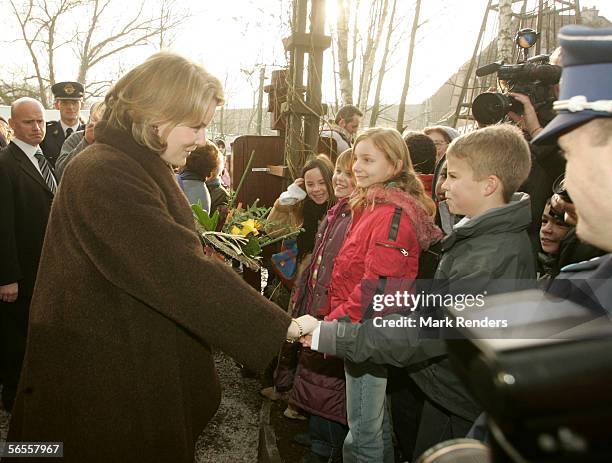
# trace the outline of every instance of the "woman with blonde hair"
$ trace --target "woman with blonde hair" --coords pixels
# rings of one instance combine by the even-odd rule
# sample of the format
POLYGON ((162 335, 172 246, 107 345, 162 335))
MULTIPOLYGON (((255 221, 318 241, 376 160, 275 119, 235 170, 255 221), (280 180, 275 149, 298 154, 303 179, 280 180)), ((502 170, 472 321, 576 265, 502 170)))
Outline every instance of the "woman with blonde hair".
POLYGON ((224 97, 220 82, 198 65, 178 55, 165 52, 155 54, 121 78, 105 97, 106 113, 95 128, 95 142, 71 162, 53 204, 30 313, 28 344, 19 388, 7 440, 64 442, 64 462, 144 461, 149 462, 193 462, 196 439, 219 406, 220 389, 212 355, 214 345, 254 370, 264 368, 286 338, 295 339, 308 330, 249 287, 229 268, 205 256, 197 234, 191 209, 173 174, 172 167, 184 165, 188 154, 205 140, 205 130, 224 97))

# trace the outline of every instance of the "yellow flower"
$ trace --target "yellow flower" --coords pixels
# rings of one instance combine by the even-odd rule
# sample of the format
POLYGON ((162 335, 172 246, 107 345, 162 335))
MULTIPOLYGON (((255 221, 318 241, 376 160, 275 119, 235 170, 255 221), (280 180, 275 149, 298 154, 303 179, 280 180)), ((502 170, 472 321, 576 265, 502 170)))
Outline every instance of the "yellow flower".
POLYGON ((233 235, 239 235, 241 234, 241 230, 236 226, 233 226, 230 232, 233 235))
POLYGON ((246 236, 252 233, 256 237, 259 233, 256 222, 254 219, 250 219, 241 223, 242 227, 241 235, 246 236))

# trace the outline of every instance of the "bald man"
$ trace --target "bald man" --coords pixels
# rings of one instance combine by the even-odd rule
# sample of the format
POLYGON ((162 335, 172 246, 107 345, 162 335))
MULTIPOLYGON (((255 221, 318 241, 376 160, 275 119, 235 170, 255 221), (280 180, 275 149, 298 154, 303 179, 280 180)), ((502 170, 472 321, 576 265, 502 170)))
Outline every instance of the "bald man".
POLYGON ((42 154, 39 146, 45 135, 44 109, 39 101, 29 98, 21 98, 12 103, 9 124, 15 134, 9 145, 0 151, 0 337, 4 383, 2 394, 2 404, 7 411, 11 410, 15 395, 25 348, 29 308, 32 295, 48 218, 57 183, 51 167, 42 154))

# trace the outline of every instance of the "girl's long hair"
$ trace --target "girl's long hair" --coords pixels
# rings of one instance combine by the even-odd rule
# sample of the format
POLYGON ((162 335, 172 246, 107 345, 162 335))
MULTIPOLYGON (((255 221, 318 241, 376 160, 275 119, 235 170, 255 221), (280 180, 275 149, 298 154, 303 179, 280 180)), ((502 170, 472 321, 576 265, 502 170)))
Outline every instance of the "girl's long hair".
POLYGON ((297 239, 298 251, 298 261, 304 255, 313 251, 316 235, 320 221, 325 215, 327 211, 336 201, 332 184, 332 179, 334 168, 333 164, 325 154, 320 154, 306 162, 302 170, 302 179, 307 171, 317 168, 320 171, 325 183, 328 194, 328 200, 324 203, 318 206, 308 195, 302 203, 303 222, 302 227, 304 231, 298 235, 297 239))
MULTIPOLYGON (((402 167, 396 175, 386 180, 381 186, 388 188, 395 188, 403 191, 416 198, 430 216, 435 215, 435 202, 426 194, 422 183, 414 170, 407 146, 399 132, 394 129, 378 127, 366 129, 358 136, 353 147, 353 164, 355 160, 355 152, 359 143, 367 139, 371 141, 385 156, 390 163, 397 167, 401 161, 402 167)), ((350 205, 352 209, 374 206, 374 204, 368 204, 366 188, 357 187, 350 201, 350 205)))

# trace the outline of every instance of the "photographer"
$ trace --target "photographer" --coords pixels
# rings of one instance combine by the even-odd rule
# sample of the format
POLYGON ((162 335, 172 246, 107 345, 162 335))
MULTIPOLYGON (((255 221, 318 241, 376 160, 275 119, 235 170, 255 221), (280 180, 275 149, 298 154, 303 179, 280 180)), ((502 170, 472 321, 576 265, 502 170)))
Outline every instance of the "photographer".
MULTIPOLYGON (((532 167, 528 177, 519 190, 529 194, 531 199, 532 215, 532 222, 529 232, 535 251, 539 251, 539 232, 541 224, 540 218, 547 202, 551 197, 555 180, 564 173, 566 162, 556 143, 537 146, 530 145, 532 159, 532 167)), ((512 111, 508 113, 509 118, 522 130, 527 140, 531 139, 543 130, 540 120, 529 96, 518 93, 510 92, 509 95, 513 97, 523 105, 523 114, 520 115, 512 111)))

